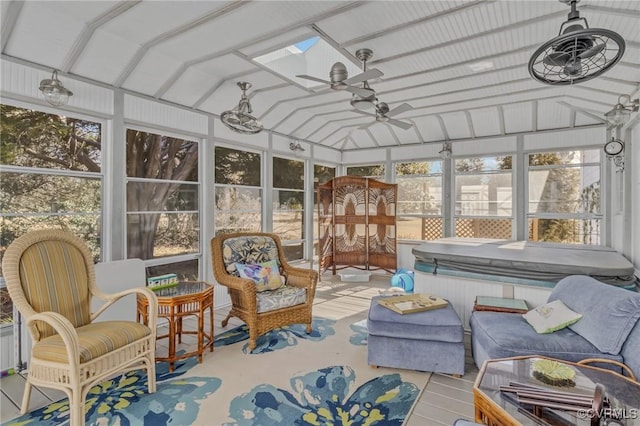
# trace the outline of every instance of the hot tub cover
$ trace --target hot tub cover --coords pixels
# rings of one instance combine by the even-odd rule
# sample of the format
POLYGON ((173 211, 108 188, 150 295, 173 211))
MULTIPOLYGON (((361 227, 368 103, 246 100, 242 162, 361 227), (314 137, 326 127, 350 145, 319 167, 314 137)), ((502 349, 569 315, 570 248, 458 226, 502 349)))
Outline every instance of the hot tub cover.
POLYGON ((569 275, 588 275, 603 282, 620 286, 626 286, 636 282, 634 265, 612 248, 603 246, 572 246, 537 242, 523 241, 450 237, 427 242, 411 250, 416 259, 416 269, 421 264, 433 265, 435 274, 439 265, 455 270, 555 282, 569 275))

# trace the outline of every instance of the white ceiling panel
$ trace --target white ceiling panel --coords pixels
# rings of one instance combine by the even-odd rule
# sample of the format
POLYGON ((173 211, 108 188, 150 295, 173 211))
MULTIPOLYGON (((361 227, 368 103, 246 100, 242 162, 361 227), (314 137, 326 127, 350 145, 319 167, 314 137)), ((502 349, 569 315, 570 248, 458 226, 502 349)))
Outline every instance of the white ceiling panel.
POLYGON ((448 134, 450 139, 464 139, 472 137, 466 116, 463 112, 455 112, 453 113, 441 114, 440 116, 444 123, 446 130, 448 134))
POLYGON ((164 34, 175 30, 185 24, 192 23, 203 20, 203 16, 221 9, 233 2, 227 1, 185 1, 177 2, 165 1, 162 8, 158 8, 152 1, 142 1, 123 14, 105 24, 102 29, 113 34, 117 34, 133 43, 142 45, 164 34))
POLYGON ((476 137, 488 136, 493 135, 497 135, 502 133, 500 126, 500 111, 496 106, 491 108, 483 108, 470 111, 471 118, 474 132, 476 137))
POLYGON ((224 77, 231 75, 246 73, 257 69, 257 67, 249 61, 233 54, 230 54, 207 61, 196 64, 195 67, 203 71, 217 76, 224 77))
POLYGON ((147 55, 144 56, 138 65, 128 77, 122 85, 123 88, 153 96, 171 76, 181 67, 181 63, 170 57, 158 53, 154 51, 150 51, 147 55))
POLYGON ((417 118, 413 120, 416 124, 417 129, 423 138, 425 142, 442 141, 447 139, 443 131, 439 121, 435 116, 428 116, 424 117, 417 118))
POLYGON ((360 131, 352 131, 349 136, 356 145, 361 148, 374 148, 380 146, 377 142, 372 136, 372 132, 360 131))
POLYGON ((210 74, 203 71, 196 67, 189 67, 181 75, 162 96, 162 98, 171 101, 184 105, 193 105, 200 100, 204 93, 216 86, 222 81, 222 77, 215 78, 210 74))
POLYGON ((10 37, 3 53, 26 60, 56 68, 60 68, 73 46, 74 42, 81 33, 84 27, 84 18, 78 18, 68 14, 63 10, 58 9, 55 2, 25 2, 15 23, 10 37))
POLYGON ((320 21, 318 25, 325 33, 336 34, 335 39, 339 44, 345 44, 352 40, 367 36, 371 37, 376 33, 385 29, 397 27, 411 22, 418 19, 428 17, 460 5, 463 1, 406 2, 395 1, 397 2, 369 2, 343 14, 320 21))
POLYGON ((533 127, 532 123, 533 115, 533 103, 526 102, 528 103, 517 103, 504 106, 503 108, 505 127, 507 133, 514 133, 532 131, 533 127))
POLYGON ((283 1, 273 2, 262 1, 258 2, 249 2, 218 19, 206 23, 161 44, 163 50, 186 61, 215 53, 224 51, 233 47, 248 46, 268 36, 274 36, 286 29, 290 29, 292 23, 296 25, 337 6, 338 2, 307 2, 283 1), (186 44, 190 49, 183 49, 186 44))
POLYGON ((86 46, 82 54, 77 60, 71 71, 75 74, 82 75, 103 82, 111 84, 114 83, 126 65, 133 57, 137 50, 137 46, 132 44, 127 40, 119 36, 99 30, 97 30, 86 46))
POLYGON ((570 126, 570 110, 559 104, 555 100, 539 101, 537 107, 537 129, 540 130, 560 128, 570 126))
MULTIPOLYGON (((241 93, 235 82, 248 81, 254 86, 248 91, 254 112, 268 130, 343 151, 461 139, 489 137, 546 129, 587 126, 599 123, 603 114, 612 108, 621 93, 637 96, 640 73, 640 1, 588 0, 577 3, 579 13, 593 26, 619 32, 628 42, 623 59, 601 77, 567 86, 551 86, 535 81, 526 70, 530 55, 541 45, 557 35, 571 8, 559 1, 511 0, 396 1, 384 0, 364 2, 338 1, 130 1, 105 0, 80 2, 51 0, 47 1, 2 2, 3 28, 2 59, 49 73, 52 68, 61 68, 60 76, 65 85, 78 88, 76 76, 83 78, 82 85, 92 80, 121 87, 128 92, 157 96, 168 102, 215 115, 238 105, 241 93), (251 61, 252 57, 278 49, 317 35, 342 51, 353 54, 358 48, 371 48, 374 53, 367 67, 380 69, 385 75, 368 81, 379 102, 386 102, 391 109, 406 101, 414 108, 393 118, 415 124, 407 131, 378 122, 363 130, 358 128, 375 119, 352 111, 350 92, 333 90, 326 85, 310 90, 251 61)), ((37 88, 25 91, 26 77, 3 78, 3 94, 37 93, 37 88)), ((310 69, 307 74, 329 81, 332 60, 320 59, 318 69, 310 69)), ((86 91, 74 91, 73 105, 87 105, 86 91)), ((234 140, 228 130, 221 138, 234 140)))

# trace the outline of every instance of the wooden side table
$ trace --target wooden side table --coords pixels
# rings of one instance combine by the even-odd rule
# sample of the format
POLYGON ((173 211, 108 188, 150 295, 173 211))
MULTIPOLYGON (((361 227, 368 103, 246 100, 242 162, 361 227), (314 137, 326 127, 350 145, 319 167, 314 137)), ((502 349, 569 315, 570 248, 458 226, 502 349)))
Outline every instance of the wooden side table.
MULTIPOLYGON (((168 320, 168 334, 158 335, 156 339, 168 338, 169 342, 168 357, 156 357, 156 361, 168 361, 170 371, 174 371, 174 363, 179 360, 198 355, 198 362, 202 364, 203 352, 208 346, 213 353, 214 327, 213 298, 213 285, 200 281, 184 281, 174 287, 162 289, 155 292, 158 300, 158 316, 168 320), (192 334, 197 335, 197 350, 176 356, 176 337, 181 344, 183 334, 192 334), (197 317, 197 330, 184 330, 183 325, 183 319, 190 316, 197 317), (209 310, 210 330, 206 332, 204 326, 205 311, 209 310)), ((137 297, 137 318, 144 323, 148 324, 148 303, 145 298, 137 297)))

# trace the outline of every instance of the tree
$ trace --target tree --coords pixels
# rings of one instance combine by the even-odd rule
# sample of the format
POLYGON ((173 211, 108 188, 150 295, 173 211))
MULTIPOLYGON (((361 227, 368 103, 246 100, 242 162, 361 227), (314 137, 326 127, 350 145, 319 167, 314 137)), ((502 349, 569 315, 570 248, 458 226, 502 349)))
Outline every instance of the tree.
POLYGON ((0 104, 0 160, 3 165, 25 167, 27 171, 3 171, 0 183, 0 210, 3 214, 0 244, 2 250, 16 238, 32 229, 54 226, 69 230, 83 238, 91 248, 95 258, 99 259, 100 182, 99 178, 61 175, 54 170, 89 172, 99 173, 101 169, 101 131, 99 123, 0 104))
MULTIPOLYGON (((18 236, 34 226, 57 226, 74 231, 91 245, 95 256, 99 256, 99 232, 101 209, 101 190, 99 176, 92 178, 60 176, 48 172, 52 169, 100 173, 102 169, 101 124, 85 120, 0 104, 1 117, 0 124, 1 143, 0 157, 1 164, 33 168, 34 173, 2 173, 0 207, 2 211, 18 214, 10 223, 3 219, 1 246, 5 246, 18 236), (44 215, 32 217, 28 215, 35 212, 44 215)), ((127 176, 160 180, 197 181, 197 143, 128 129, 126 137, 127 176)), ((151 258, 160 215, 158 211, 179 210, 182 203, 194 202, 186 191, 180 191, 182 184, 152 181, 148 183, 130 182, 127 188, 127 211, 156 212, 147 214, 130 215, 127 244, 129 257, 151 258)), ((175 222, 166 227, 175 230, 175 236, 186 225, 175 222)))
MULTIPOLYGON (((191 141, 129 129, 126 133, 127 176, 147 179, 179 181, 198 181, 198 144, 191 141)), ((128 183, 127 188, 127 211, 132 212, 156 212, 174 209, 180 211, 178 204, 186 201, 179 192, 182 185, 178 183, 164 183, 154 181, 147 183, 128 183)), ((129 258, 149 259, 153 257, 156 244, 156 234, 161 216, 158 212, 149 214, 130 215, 127 230, 127 253, 129 258)), ((189 223, 191 230, 198 224, 189 223)), ((167 229, 180 229, 168 225, 167 229)))

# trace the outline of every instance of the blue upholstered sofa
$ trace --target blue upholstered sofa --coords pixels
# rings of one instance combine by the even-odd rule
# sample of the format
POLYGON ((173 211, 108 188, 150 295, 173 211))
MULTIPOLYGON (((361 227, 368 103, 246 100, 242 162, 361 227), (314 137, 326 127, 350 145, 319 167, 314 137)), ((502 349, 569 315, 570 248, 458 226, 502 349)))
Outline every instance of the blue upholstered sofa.
POLYGON ((582 314, 582 318, 568 327, 552 333, 538 334, 528 322, 519 314, 477 311, 472 313, 470 320, 473 357, 476 364, 480 369, 485 360, 492 359, 534 354, 575 362, 588 358, 602 358, 624 363, 632 370, 636 377, 640 377, 640 299, 639 293, 602 283, 588 276, 572 275, 559 281, 550 294, 548 301, 560 300, 573 311, 582 314))

